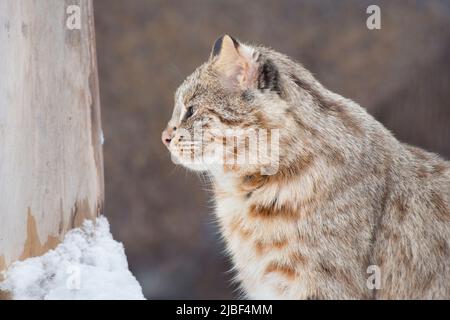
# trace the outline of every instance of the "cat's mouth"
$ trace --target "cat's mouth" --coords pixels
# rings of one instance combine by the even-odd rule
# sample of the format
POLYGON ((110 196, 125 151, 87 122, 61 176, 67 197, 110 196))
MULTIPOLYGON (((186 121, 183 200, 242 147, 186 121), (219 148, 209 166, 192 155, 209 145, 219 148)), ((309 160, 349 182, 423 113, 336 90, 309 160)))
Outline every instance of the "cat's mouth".
POLYGON ((181 165, 195 171, 209 171, 216 170, 221 168, 227 171, 245 171, 266 170, 267 167, 278 168, 279 160, 279 149, 278 133, 271 132, 269 135, 255 132, 245 132, 241 130, 234 132, 230 130, 223 132, 217 130, 215 131, 207 131, 200 138, 194 139, 186 139, 188 136, 181 133, 176 135, 168 145, 169 150, 171 154, 173 163, 181 165))
POLYGON ((212 143, 208 143, 200 139, 193 140, 189 139, 177 138, 168 145, 172 160, 175 164, 179 164, 189 169, 196 171, 206 171, 221 164, 221 160, 218 156, 217 147, 212 143))
POLYGON ((197 153, 200 152, 198 148, 195 143, 183 143, 169 148, 172 157, 172 161, 177 164, 180 164, 184 166, 197 171, 198 170, 202 171, 207 169, 200 163, 197 153))

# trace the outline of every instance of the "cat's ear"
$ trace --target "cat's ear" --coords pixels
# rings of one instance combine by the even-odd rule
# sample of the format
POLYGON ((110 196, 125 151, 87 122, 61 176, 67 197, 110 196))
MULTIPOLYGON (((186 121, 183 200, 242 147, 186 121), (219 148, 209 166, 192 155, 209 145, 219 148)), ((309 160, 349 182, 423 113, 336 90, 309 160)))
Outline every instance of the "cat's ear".
POLYGON ((211 58, 213 61, 213 67, 222 79, 226 87, 233 88, 246 89, 257 86, 258 78, 258 65, 257 60, 258 56, 256 52, 251 48, 238 42, 238 41, 228 35, 224 35, 216 41, 212 49, 211 58))

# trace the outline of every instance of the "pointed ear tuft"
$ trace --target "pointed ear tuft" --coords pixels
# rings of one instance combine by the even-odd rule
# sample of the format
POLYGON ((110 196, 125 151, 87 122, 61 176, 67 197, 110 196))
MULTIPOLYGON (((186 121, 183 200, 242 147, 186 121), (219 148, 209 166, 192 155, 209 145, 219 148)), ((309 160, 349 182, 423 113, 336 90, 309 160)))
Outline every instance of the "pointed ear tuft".
POLYGON ((230 36, 226 35, 224 35, 216 40, 214 45, 213 48, 211 55, 212 58, 218 56, 221 52, 224 45, 227 50, 231 49, 231 42, 236 51, 239 47, 239 44, 237 40, 230 36))
POLYGON ((251 47, 241 44, 236 40, 228 35, 224 35, 215 42, 211 56, 213 67, 218 73, 225 86, 228 88, 239 89, 247 89, 251 87, 256 87, 257 83, 257 77, 258 65, 257 60, 258 56, 251 47))

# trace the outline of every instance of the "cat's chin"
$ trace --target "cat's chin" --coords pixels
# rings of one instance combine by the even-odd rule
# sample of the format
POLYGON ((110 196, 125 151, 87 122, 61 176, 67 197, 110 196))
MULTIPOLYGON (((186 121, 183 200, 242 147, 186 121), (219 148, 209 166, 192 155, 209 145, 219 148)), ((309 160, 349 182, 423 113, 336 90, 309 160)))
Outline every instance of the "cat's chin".
POLYGON ((172 162, 178 165, 180 165, 188 169, 193 171, 200 172, 208 171, 208 168, 203 162, 199 161, 186 160, 181 158, 175 154, 171 153, 172 162))
POLYGON ((186 163, 178 163, 180 164, 184 167, 192 171, 200 172, 204 172, 208 171, 208 168, 203 165, 204 164, 186 163))

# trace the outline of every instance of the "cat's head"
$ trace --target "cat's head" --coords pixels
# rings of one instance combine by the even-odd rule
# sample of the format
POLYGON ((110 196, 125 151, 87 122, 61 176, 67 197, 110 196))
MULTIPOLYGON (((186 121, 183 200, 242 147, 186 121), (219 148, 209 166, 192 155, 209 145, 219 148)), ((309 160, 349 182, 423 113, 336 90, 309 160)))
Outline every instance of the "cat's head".
POLYGON ((291 87, 295 81, 287 71, 291 62, 285 56, 263 47, 256 47, 241 43, 226 34, 215 42, 209 60, 192 73, 176 91, 173 115, 162 135, 163 142, 169 149, 174 160, 191 169, 203 171, 214 170, 229 170, 244 174, 260 170, 264 174, 273 174, 277 170, 279 162, 293 156, 295 150, 288 149, 297 141, 295 116, 291 114, 291 107, 289 102, 292 98, 291 87))

